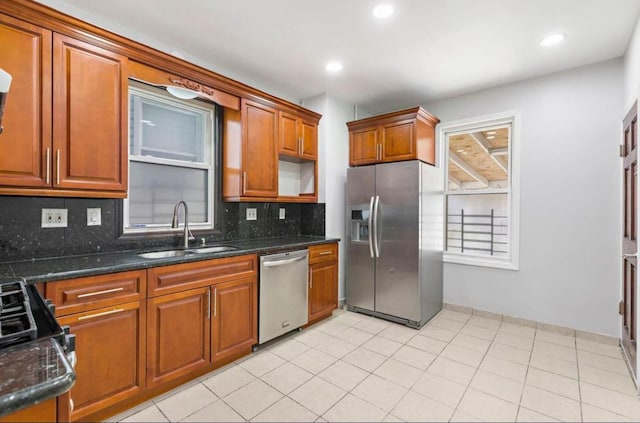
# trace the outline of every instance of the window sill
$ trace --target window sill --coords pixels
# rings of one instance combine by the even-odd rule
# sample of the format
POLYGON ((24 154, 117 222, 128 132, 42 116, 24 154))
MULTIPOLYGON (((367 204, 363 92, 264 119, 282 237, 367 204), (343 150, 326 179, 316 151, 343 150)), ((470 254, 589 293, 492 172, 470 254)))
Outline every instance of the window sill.
POLYGON ((494 259, 485 257, 465 255, 453 253, 443 252, 443 262, 446 263, 458 264, 482 267, 494 268, 498 269, 518 271, 519 269, 519 265, 509 260, 501 259, 494 259))

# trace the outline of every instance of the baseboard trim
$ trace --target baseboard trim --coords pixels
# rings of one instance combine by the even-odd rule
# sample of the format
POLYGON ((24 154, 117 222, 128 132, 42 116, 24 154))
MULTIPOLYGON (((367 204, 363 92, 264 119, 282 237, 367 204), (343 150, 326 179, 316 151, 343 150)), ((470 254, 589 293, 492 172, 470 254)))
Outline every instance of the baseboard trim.
POLYGON ((619 345, 620 341, 618 338, 582 330, 525 319, 508 315, 501 314, 454 304, 444 303, 442 308, 444 309, 462 313, 474 315, 513 324, 517 324, 563 335, 572 336, 584 340, 614 345, 619 345))

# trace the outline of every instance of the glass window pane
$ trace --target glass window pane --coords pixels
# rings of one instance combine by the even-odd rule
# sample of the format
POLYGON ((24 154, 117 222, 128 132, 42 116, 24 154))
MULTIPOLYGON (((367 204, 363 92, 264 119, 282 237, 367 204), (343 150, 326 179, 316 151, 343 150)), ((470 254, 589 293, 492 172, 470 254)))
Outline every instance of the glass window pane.
POLYGON ((158 164, 130 161, 129 218, 129 228, 138 225, 155 224, 170 225, 175 204, 181 200, 185 201, 189 208, 189 223, 206 223, 208 214, 208 201, 207 194, 210 188, 208 184, 208 170, 188 168, 158 164))
POLYGON ((509 188, 509 161, 510 126, 480 129, 448 136, 449 151, 448 170, 448 191, 471 190, 484 190, 494 188, 509 188))
POLYGON ((137 155, 200 163, 208 163, 207 149, 205 145, 205 135, 206 129, 205 114, 185 107, 178 107, 162 102, 132 94, 131 109, 132 130, 131 143, 131 153, 137 155))
POLYGON ((505 258, 509 256, 509 238, 508 194, 483 194, 457 195, 451 194, 447 196, 447 251, 505 258))

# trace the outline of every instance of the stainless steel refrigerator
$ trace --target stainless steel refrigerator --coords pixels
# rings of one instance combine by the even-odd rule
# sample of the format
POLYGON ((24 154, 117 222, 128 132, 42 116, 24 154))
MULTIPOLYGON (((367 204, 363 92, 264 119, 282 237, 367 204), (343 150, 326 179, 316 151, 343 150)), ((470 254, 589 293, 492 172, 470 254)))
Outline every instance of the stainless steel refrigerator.
POLYGON ((443 177, 441 169, 416 160, 350 168, 347 172, 347 243, 346 301, 349 310, 365 313, 401 323, 414 328, 420 327, 441 310, 443 301, 442 264, 444 214, 443 209, 443 177))

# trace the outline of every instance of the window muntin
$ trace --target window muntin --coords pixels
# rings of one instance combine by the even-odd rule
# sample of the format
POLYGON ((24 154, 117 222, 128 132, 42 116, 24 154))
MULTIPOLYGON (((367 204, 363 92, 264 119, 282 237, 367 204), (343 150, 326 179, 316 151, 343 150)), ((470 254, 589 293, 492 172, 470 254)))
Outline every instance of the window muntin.
POLYGON ((185 201, 189 207, 189 225, 195 229, 213 229, 214 169, 214 126, 215 106, 197 101, 183 101, 172 97, 167 93, 132 82, 129 88, 130 135, 129 150, 129 195, 124 204, 124 229, 126 233, 133 232, 170 231, 174 205, 179 201, 185 201))

